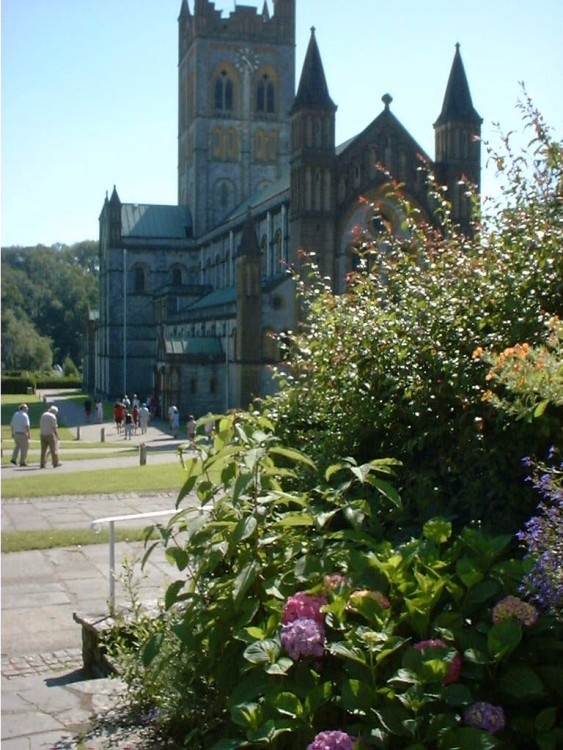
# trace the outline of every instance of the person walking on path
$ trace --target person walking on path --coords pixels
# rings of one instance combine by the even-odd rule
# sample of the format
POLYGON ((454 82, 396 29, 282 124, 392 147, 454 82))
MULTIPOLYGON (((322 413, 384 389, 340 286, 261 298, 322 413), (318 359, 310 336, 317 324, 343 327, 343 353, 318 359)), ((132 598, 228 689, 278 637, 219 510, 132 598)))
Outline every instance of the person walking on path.
POLYGON ((196 434, 196 421, 193 415, 189 415, 187 422, 187 437, 189 441, 191 448, 195 442, 196 434))
POLYGON ((146 434, 148 425, 151 415, 147 406, 144 402, 139 410, 139 423, 141 431, 141 434, 146 434))
POLYGON ((20 466, 27 466, 26 460, 29 448, 30 432, 30 422, 28 414, 28 404, 22 403, 14 414, 11 421, 11 432, 15 443, 11 459, 11 463, 17 465, 18 455, 20 456, 20 466))
POLYGON ((133 417, 130 411, 126 410, 124 420, 124 440, 132 440, 133 421, 133 417))
POLYGON ((61 465, 59 459, 59 447, 58 424, 57 420, 58 408, 52 405, 47 411, 43 413, 40 419, 40 443, 41 447, 40 458, 40 468, 45 468, 46 454, 49 449, 51 453, 52 463, 54 469, 61 465))
POLYGON ((103 420, 103 404, 102 402, 99 398, 96 402, 96 415, 98 423, 102 424, 103 420))

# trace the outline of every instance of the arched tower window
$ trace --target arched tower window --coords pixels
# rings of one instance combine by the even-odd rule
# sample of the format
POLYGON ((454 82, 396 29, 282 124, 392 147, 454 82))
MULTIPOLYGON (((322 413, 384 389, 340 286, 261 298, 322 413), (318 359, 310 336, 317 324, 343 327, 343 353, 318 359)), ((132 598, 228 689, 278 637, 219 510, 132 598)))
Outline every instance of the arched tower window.
POLYGON ((273 114, 275 111, 275 86, 268 73, 264 73, 258 82, 256 93, 256 111, 259 113, 264 113, 273 114))
POLYGON ((214 105, 216 110, 232 112, 234 108, 234 84, 227 71, 228 70, 222 69, 215 79, 214 88, 214 105))
POLYGON ((182 272, 181 268, 177 267, 173 267, 171 275, 171 279, 172 285, 177 286, 182 284, 182 272))

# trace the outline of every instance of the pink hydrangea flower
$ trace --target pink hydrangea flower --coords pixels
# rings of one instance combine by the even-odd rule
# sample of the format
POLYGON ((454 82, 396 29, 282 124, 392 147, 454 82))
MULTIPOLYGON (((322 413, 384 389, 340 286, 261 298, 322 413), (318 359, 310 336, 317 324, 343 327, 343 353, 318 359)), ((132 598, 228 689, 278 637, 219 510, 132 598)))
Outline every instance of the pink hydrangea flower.
POLYGON ((280 638, 283 647, 293 661, 297 661, 303 657, 320 657, 324 655, 325 634, 323 625, 311 618, 300 617, 282 626, 280 638))
POLYGON ((321 607, 326 604, 326 598, 323 596, 314 596, 301 591, 286 600, 282 617, 282 624, 287 624, 299 618, 309 618, 314 620, 321 625, 324 624, 324 617, 320 610, 321 607))
MULTIPOLYGON (((443 683, 445 685, 458 681, 461 673, 462 663, 461 655, 456 651, 454 656, 450 664, 448 672, 444 678, 443 683)), ((428 648, 440 647, 444 648, 448 648, 447 644, 442 639, 430 639, 417 642, 412 646, 419 651, 423 651, 428 648)))
POLYGON ((347 577, 340 574, 334 574, 330 575, 325 575, 323 579, 323 583, 325 590, 330 591, 350 584, 350 579, 347 577))
POLYGON ((529 627, 533 625, 537 621, 538 613, 535 607, 517 597, 509 595, 499 601, 493 609, 492 614, 492 619, 495 624, 512 618, 516 619, 523 625, 529 627))
POLYGON ((336 730, 337 731, 324 731, 317 734, 312 743, 308 745, 307 750, 353 750, 355 743, 355 738, 349 735, 345 732, 336 730))
POLYGON ((484 702, 477 702, 471 706, 465 711, 464 718, 464 723, 469 726, 485 730, 490 734, 494 734, 504 729, 506 723, 503 709, 499 706, 484 702))

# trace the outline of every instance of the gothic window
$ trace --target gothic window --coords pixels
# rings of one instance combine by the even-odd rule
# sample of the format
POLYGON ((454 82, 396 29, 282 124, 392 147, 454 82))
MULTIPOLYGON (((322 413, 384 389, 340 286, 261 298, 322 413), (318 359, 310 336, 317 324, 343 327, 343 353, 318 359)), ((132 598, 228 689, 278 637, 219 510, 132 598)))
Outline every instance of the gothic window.
POLYGON ((274 85, 268 74, 264 73, 258 83, 256 93, 256 111, 260 113, 274 114, 275 110, 275 90, 274 85))
POLYGON ((146 268, 141 265, 135 265, 133 269, 134 288, 134 292, 137 294, 145 293, 147 290, 147 275, 146 268))
POLYGON ((182 284, 182 272, 181 268, 177 267, 176 267, 172 269, 172 275, 171 273, 172 279, 172 285, 177 286, 182 284))
POLYGON ((214 160, 221 161, 225 160, 225 139, 224 132, 222 128, 218 126, 214 128, 212 135, 212 156, 214 160))
POLYGON ((232 112, 234 108, 234 89, 233 82, 224 68, 215 78, 214 91, 214 105, 216 110, 228 112, 232 112))

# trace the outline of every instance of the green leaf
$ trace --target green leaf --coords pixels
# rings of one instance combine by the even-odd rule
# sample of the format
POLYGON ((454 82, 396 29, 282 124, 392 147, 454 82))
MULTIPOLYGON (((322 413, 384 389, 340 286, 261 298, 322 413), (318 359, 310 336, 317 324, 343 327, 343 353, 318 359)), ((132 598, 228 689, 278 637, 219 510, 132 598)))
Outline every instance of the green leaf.
POLYGON ((373 476, 369 476, 367 481, 373 486, 393 504, 396 508, 400 509, 402 506, 401 496, 397 490, 391 483, 373 476))
POLYGON ((485 731, 469 727, 461 727, 448 734, 445 739, 447 743, 441 746, 455 748, 457 750, 493 750, 498 744, 494 737, 485 731))
POLYGON ((282 692, 275 697, 274 704, 275 708, 281 713, 296 719, 302 717, 304 712, 303 710, 303 706, 297 696, 290 692, 282 692))
POLYGON ((520 642, 522 637, 522 630, 521 625, 513 618, 495 624, 488 633, 487 644, 489 654, 495 661, 499 661, 516 649, 520 642))
POLYGON ((294 663, 289 657, 280 657, 276 662, 267 665, 264 669, 267 674, 276 675, 282 675, 286 674, 292 667, 294 663))
POLYGON ((248 590, 252 585, 256 579, 259 569, 259 564, 253 561, 245 566, 235 578, 233 586, 233 599, 237 602, 245 596, 248 590))
POLYGON ((270 449, 269 453, 276 455, 280 455, 293 461, 309 466, 311 469, 316 470, 316 465, 307 455, 296 450, 280 446, 276 446, 271 448, 270 449))
POLYGON ((537 418, 542 416, 545 411, 545 410, 549 404, 549 399, 545 399, 540 402, 535 408, 533 414, 534 418, 537 418))
POLYGON ((289 513, 283 515, 273 526, 277 528, 280 527, 299 527, 303 526, 308 527, 315 525, 315 517, 306 513, 289 513))
POLYGON ((446 520, 439 518, 435 518, 426 522, 423 527, 423 536, 437 544, 443 544, 451 537, 452 529, 452 523, 446 520))
POLYGON ((187 566, 188 562, 188 556, 186 551, 178 547, 170 547, 165 550, 165 557, 171 564, 176 566, 180 571, 184 570, 187 566))
POLYGON ((231 707, 231 717, 234 723, 242 727, 247 730, 256 730, 259 726, 262 719, 262 713, 258 703, 250 702, 246 702, 231 707))
POLYGON ((469 557, 465 556, 457 560, 456 565, 456 573, 460 579, 467 588, 471 588, 481 581, 483 580, 484 575, 477 565, 475 560, 469 557))
POLYGON ((500 684, 501 688, 508 694, 518 698, 537 696, 541 695, 544 691, 544 687, 542 682, 532 668, 526 665, 514 665, 508 669, 506 673, 501 677, 500 684))
POLYGON ((246 660, 254 664, 265 664, 274 663, 280 654, 281 648, 279 641, 272 639, 265 639, 267 640, 258 641, 251 644, 246 648, 243 655, 246 660))
POLYGON ((150 637, 143 646, 141 654, 143 667, 148 667, 159 653, 164 639, 164 633, 160 632, 152 635, 150 637))
POLYGON ((538 732, 546 732, 550 730, 554 727, 557 716, 557 708, 553 707, 549 707, 541 711, 537 716, 535 720, 535 727, 538 732))
POLYGON ((257 526, 257 519, 253 516, 248 516, 241 519, 236 525, 231 536, 230 543, 231 549, 236 549, 240 542, 251 536, 254 532, 257 526))
POLYGON ((165 602, 164 600, 165 609, 167 610, 175 604, 177 600, 178 593, 181 591, 185 584, 185 580, 180 579, 173 582, 167 587, 165 594, 165 602))

